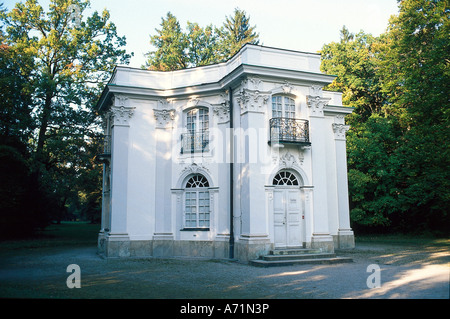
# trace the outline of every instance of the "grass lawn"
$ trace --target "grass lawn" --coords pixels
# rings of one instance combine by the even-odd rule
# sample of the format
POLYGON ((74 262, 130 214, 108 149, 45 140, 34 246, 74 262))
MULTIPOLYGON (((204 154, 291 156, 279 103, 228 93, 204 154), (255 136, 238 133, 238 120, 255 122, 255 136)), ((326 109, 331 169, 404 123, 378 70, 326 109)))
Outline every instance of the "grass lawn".
POLYGON ((93 224, 86 222, 61 222, 61 224, 54 224, 50 225, 30 238, 17 240, 7 240, 0 242, 0 251, 7 251, 25 249, 35 249, 51 247, 78 246, 86 246, 91 245, 95 246, 97 242, 97 236, 100 229, 100 224, 93 224))
MULTIPOLYGON (((4 252, 9 250, 26 249, 35 249, 51 247, 78 246, 96 246, 98 233, 100 229, 100 225, 87 222, 61 222, 61 224, 54 224, 50 225, 31 238, 18 240, 9 240, 0 242, 0 251, 4 252)), ((360 235, 355 233, 355 239, 356 243, 388 244, 405 245, 417 245, 424 244, 450 245, 450 238, 437 238, 427 235, 382 234, 360 235)))
POLYGON ((383 234, 361 235, 355 234, 355 240, 356 244, 361 243, 383 244, 408 245, 426 245, 431 244, 440 246, 441 245, 450 245, 450 238, 441 238, 435 237, 428 235, 419 235, 397 234, 383 234))

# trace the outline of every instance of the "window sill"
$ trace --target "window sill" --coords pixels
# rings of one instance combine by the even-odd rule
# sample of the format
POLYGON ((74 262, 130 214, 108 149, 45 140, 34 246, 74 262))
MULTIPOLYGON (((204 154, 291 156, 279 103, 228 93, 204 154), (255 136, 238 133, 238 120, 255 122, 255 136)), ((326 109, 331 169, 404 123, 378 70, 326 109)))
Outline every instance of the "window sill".
POLYGON ((210 231, 210 228, 183 228, 181 229, 179 230, 181 231, 210 231))

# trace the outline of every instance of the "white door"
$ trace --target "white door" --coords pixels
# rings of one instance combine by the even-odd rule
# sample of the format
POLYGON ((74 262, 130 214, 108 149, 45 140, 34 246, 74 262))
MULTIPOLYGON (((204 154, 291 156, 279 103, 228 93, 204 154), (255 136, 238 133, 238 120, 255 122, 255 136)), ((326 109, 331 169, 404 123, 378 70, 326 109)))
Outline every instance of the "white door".
POLYGON ((275 246, 276 248, 291 247, 297 247, 302 246, 302 239, 301 228, 302 219, 300 190, 297 188, 277 188, 274 189, 273 203, 274 207, 274 234, 275 246))

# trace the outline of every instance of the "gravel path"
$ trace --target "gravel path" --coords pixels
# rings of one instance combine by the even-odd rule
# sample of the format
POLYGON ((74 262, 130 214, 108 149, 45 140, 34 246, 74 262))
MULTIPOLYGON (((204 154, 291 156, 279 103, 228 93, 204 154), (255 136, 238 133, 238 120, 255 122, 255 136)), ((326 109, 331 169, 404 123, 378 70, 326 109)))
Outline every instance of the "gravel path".
POLYGON ((360 244, 353 250, 337 252, 339 256, 353 257, 354 263, 331 265, 308 265, 266 268, 253 267, 246 264, 223 260, 189 259, 174 258, 170 259, 149 258, 141 259, 102 259, 96 253, 96 247, 44 248, 0 253, 0 298, 95 298, 196 299, 200 298, 215 299, 340 299, 344 298, 449 299, 449 247, 448 242, 443 244, 409 246, 360 244), (65 283, 70 273, 66 272, 66 267, 71 264, 80 265, 81 275, 81 289, 69 289, 65 283), (377 288, 368 288, 367 283, 368 277, 374 278, 375 273, 367 271, 369 265, 376 265, 380 268, 379 277, 381 286, 377 288))

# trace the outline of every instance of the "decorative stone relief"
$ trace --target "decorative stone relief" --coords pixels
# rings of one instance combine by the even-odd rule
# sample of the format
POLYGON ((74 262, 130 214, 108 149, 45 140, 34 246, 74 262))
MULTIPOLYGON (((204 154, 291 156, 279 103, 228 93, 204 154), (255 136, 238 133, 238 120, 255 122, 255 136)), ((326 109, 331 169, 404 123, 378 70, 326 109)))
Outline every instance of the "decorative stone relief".
POLYGON ((161 128, 165 128, 166 127, 174 120, 175 116, 175 110, 173 109, 153 109, 155 118, 157 123, 157 127, 161 128))
POLYGON ((187 104, 189 108, 190 107, 195 107, 199 104, 199 100, 200 101, 198 97, 194 96, 191 96, 187 104))
POLYGON ((345 115, 339 114, 337 115, 335 115, 335 123, 341 124, 345 124, 345 115))
POLYGON ((317 96, 322 97, 323 95, 323 90, 322 86, 316 85, 312 85, 310 88, 310 95, 313 96, 317 96))
POLYGON ((296 163, 296 159, 289 151, 280 157, 280 166, 281 166, 285 168, 292 168, 296 163))
POLYGON ((319 96, 314 96, 308 95, 307 98, 307 104, 310 109, 310 116, 323 117, 324 115, 323 111, 324 107, 328 104, 331 99, 329 98, 323 98, 319 96))
POLYGON ((293 168, 296 166, 303 165, 304 157, 303 153, 301 151, 297 159, 293 154, 288 151, 280 157, 279 162, 280 167, 287 168, 293 168))
POLYGON ((345 140, 346 136, 346 132, 349 130, 350 126, 343 124, 333 123, 332 126, 333 131, 335 135, 335 139, 341 139, 345 140))
POLYGON ((270 95, 266 93, 261 92, 260 87, 262 82, 259 78, 253 77, 249 77, 242 80, 240 88, 237 94, 237 102, 239 105, 241 110, 241 114, 248 112, 256 112, 263 113, 266 109, 267 104, 269 100, 270 95))
POLYGON ((290 94, 293 88, 292 84, 287 81, 286 80, 282 86, 282 89, 285 94, 290 94))
POLYGON ((260 86, 262 82, 259 78, 255 77, 248 77, 244 79, 243 79, 241 83, 241 87, 250 90, 260 90, 260 86))
POLYGON ((237 95, 237 101, 240 106, 241 110, 241 114, 248 112, 264 112, 264 111, 269 100, 269 94, 262 94, 259 90, 254 91, 243 88, 242 87, 237 95))
POLYGON ((126 107, 122 105, 123 106, 111 106, 111 109, 110 109, 113 120, 114 125, 117 126, 129 126, 129 121, 132 117, 134 113, 134 107, 126 107))
POLYGON ((118 126, 129 126, 129 121, 132 117, 134 112, 135 107, 128 106, 129 102, 128 97, 122 94, 114 94, 112 101, 113 101, 113 105, 111 106, 109 111, 107 114, 105 119, 110 119, 112 124, 118 126))
POLYGON ((218 117, 218 123, 225 123, 229 121, 230 109, 230 103, 228 97, 227 90, 226 92, 220 95, 220 97, 222 101, 220 103, 213 106, 213 110, 214 114, 218 117))
POLYGON ((251 89, 258 90, 260 89, 260 85, 262 82, 259 78, 253 77, 249 77, 248 80, 248 88, 251 89))
POLYGON ((323 110, 325 106, 329 103, 331 99, 329 98, 323 98, 323 89, 321 86, 317 85, 312 85, 310 88, 310 95, 307 95, 307 104, 310 109, 310 116, 323 117, 324 115, 323 110))
POLYGON ((186 173, 191 174, 202 173, 200 172, 205 171, 209 173, 209 169, 203 165, 199 164, 193 163, 192 164, 184 168, 181 173, 182 174, 186 173))
POLYGON ((169 109, 171 104, 171 100, 167 99, 160 99, 162 100, 158 100, 158 109, 169 109))
POLYGON ((114 94, 114 101, 113 105, 116 106, 128 106, 129 99, 128 98, 128 97, 122 94, 114 94))

